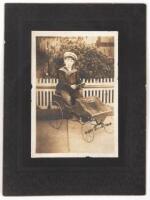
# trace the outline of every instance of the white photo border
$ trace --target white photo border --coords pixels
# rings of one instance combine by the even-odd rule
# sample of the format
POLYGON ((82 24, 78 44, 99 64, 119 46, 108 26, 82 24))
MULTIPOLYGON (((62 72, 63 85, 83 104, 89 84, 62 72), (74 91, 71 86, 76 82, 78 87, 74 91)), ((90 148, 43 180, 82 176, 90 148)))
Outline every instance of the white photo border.
POLYGON ((118 146, 118 94, 118 38, 119 32, 117 31, 31 31, 31 82, 32 86, 31 95, 31 158, 40 158, 69 157, 98 157, 102 158, 106 157, 109 158, 116 157, 114 158, 119 157, 118 146), (115 121, 114 128, 114 132, 115 136, 114 139, 115 145, 115 149, 114 153, 110 154, 94 153, 36 153, 36 37, 53 37, 66 36, 70 37, 73 36, 94 36, 110 36, 114 37, 114 123, 115 121))

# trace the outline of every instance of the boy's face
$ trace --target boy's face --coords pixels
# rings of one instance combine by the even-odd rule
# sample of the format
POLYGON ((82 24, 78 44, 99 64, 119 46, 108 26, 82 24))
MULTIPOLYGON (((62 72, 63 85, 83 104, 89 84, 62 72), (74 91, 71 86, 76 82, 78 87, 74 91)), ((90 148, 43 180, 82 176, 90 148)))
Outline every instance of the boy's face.
POLYGON ((64 59, 64 62, 67 68, 71 68, 75 62, 71 57, 68 57, 64 59))

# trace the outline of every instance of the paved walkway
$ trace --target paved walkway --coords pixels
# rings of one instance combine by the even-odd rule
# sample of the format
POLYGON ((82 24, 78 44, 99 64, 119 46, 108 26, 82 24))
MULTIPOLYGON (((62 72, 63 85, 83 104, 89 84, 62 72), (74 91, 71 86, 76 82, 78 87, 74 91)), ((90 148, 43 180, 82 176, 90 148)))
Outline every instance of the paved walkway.
MULTIPOLYGON (((95 131, 95 133, 94 140, 90 143, 84 141, 81 133, 81 129, 82 127, 80 123, 75 121, 67 120, 63 120, 63 122, 61 126, 61 128, 57 129, 56 129, 52 127, 50 122, 48 121, 37 120, 37 153, 68 153, 66 152, 75 153, 100 153, 107 154, 112 153, 114 152, 115 144, 114 135, 113 128, 114 130, 113 123, 113 117, 107 117, 105 121, 106 123, 108 122, 112 122, 112 125, 108 127, 107 133, 103 128, 101 128, 95 131)), ((90 125, 88 125, 89 127, 90 129, 90 125)))

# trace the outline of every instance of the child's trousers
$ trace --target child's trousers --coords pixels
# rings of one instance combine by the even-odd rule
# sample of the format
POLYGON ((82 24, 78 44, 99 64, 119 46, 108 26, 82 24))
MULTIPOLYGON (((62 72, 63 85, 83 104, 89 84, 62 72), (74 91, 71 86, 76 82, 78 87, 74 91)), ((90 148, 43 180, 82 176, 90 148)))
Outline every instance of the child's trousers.
POLYGON ((71 93, 71 94, 68 92, 64 90, 61 90, 60 93, 62 97, 66 103, 66 104, 71 105, 75 104, 75 99, 78 98, 82 98, 83 97, 82 93, 82 89, 78 89, 80 90, 76 90, 71 93))

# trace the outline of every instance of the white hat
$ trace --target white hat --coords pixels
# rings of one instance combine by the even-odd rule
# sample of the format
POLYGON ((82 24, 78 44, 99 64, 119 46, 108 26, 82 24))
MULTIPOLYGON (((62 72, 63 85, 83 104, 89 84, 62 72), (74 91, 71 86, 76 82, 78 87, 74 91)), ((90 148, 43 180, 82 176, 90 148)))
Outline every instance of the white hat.
POLYGON ((77 55, 75 53, 69 52, 65 52, 64 54, 64 58, 70 57, 74 59, 75 60, 77 60, 77 55))

